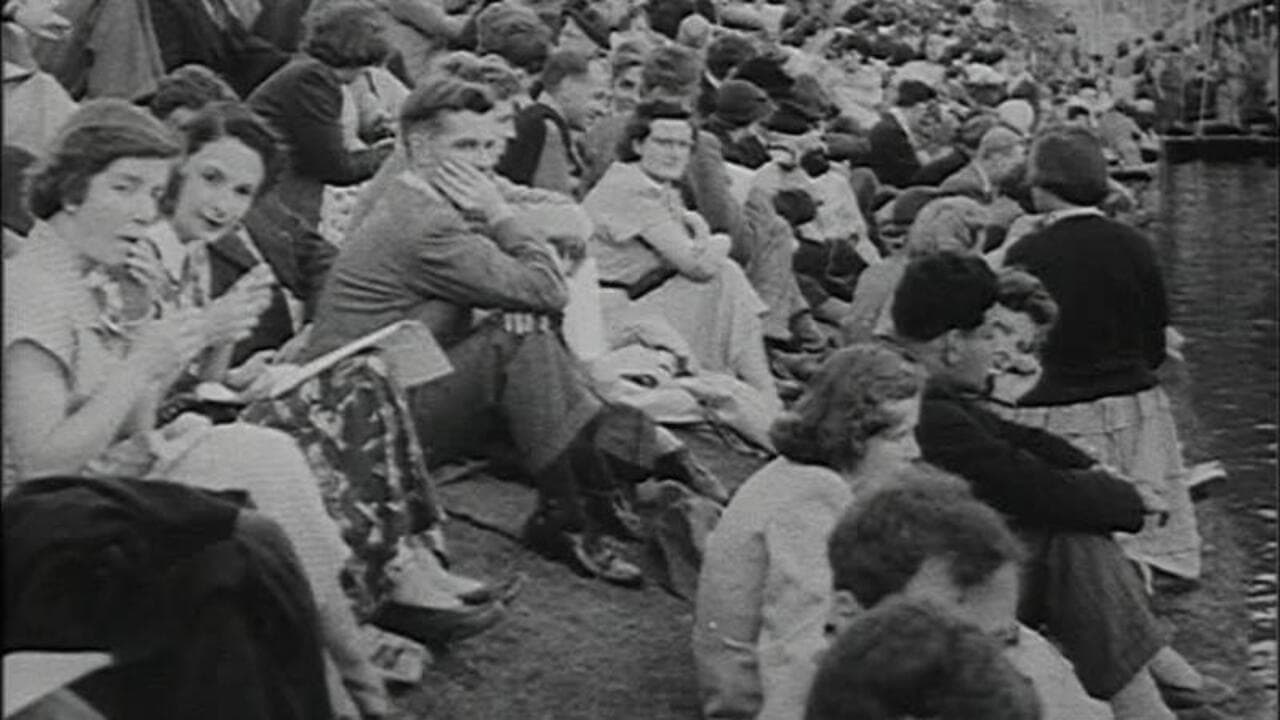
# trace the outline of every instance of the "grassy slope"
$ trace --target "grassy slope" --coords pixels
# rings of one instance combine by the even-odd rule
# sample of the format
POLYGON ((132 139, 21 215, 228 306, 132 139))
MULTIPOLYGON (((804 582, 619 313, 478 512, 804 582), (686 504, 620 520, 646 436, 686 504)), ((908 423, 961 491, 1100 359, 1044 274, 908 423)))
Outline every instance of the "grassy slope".
MULTIPOLYGON (((528 573, 531 581, 507 622, 486 634, 460 645, 451 656, 438 659, 419 686, 402 692, 401 701, 405 718, 512 720, 596 720, 697 720, 696 690, 687 640, 693 607, 653 586, 640 591, 618 589, 577 578, 564 568, 531 555, 507 536, 457 521, 450 526, 449 537, 463 571, 489 578, 517 570, 528 573)), ((1242 689, 1238 697, 1222 709, 1231 717, 1249 720, 1275 717, 1274 693, 1269 694, 1248 676, 1245 586, 1248 580, 1245 551, 1238 542, 1225 503, 1211 498, 1198 506, 1205 541, 1205 579, 1200 588, 1183 595, 1158 598, 1157 607, 1174 632, 1174 644, 1201 669, 1242 689)), ((529 501, 528 491, 511 485, 482 484, 469 488, 466 483, 446 488, 453 508, 463 507, 494 525, 512 529, 529 501)), ((754 461, 724 453, 709 443, 696 442, 695 449, 726 478, 742 479, 754 468, 754 461)))

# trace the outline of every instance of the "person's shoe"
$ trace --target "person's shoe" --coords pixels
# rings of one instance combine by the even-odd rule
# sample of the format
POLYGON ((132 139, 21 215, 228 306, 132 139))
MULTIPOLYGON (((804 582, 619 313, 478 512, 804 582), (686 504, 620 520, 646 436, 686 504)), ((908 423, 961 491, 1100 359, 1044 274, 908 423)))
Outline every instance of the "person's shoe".
POLYGON ((676 462, 678 463, 677 472, 669 472, 673 479, 683 484, 696 493, 722 504, 727 504, 730 498, 730 493, 718 476, 713 473, 711 469, 701 462, 694 453, 686 448, 678 453, 676 462))
POLYGON ((582 534, 568 534, 566 538, 567 546, 567 555, 564 559, 570 567, 583 576, 599 578, 609 583, 624 587, 637 588, 644 585, 644 574, 638 567, 622 558, 609 546, 597 539, 593 541, 582 534))
POLYGON ((644 577, 640 569, 620 557, 610 548, 597 538, 591 542, 584 534, 561 531, 551 532, 545 520, 535 515, 525 527, 524 539, 527 546, 547 558, 564 563, 576 573, 583 577, 598 578, 617 585, 635 587, 643 585, 644 577))
POLYGON ((778 351, 772 354, 771 360, 773 369, 779 369, 786 373, 782 377, 787 377, 804 382, 809 380, 821 366, 822 354, 808 352, 790 353, 778 351))
POLYGON ((803 393, 805 389, 805 385, 798 381, 780 378, 775 380, 779 397, 783 402, 789 402, 798 399, 803 393))
POLYGON ((1209 497, 1212 493, 1214 488, 1227 478, 1226 470, 1220 461, 1215 460, 1200 463, 1189 468, 1186 483, 1190 496, 1194 502, 1198 502, 1209 497))
POLYGON ((1153 573, 1151 585, 1155 593, 1165 595, 1182 595, 1197 589, 1201 584, 1198 579, 1181 577, 1170 574, 1157 569, 1153 573))
POLYGON ((1163 699, 1170 709, 1177 711, 1199 708, 1216 705, 1234 696, 1236 689, 1205 674, 1202 685, 1197 688, 1184 687, 1165 684, 1157 681, 1157 686, 1163 699))
POLYGON ((500 601, 478 606, 466 606, 456 609, 428 608, 389 602, 378 608, 370 619, 370 623, 382 630, 411 639, 430 648, 439 648, 462 639, 477 635, 493 627, 505 617, 506 608, 500 601))
POLYGON ((457 598, 467 605, 483 605, 494 602, 499 602, 508 607, 519 594, 527 581, 527 576, 523 573, 516 573, 502 582, 486 585, 474 590, 458 594, 457 598))

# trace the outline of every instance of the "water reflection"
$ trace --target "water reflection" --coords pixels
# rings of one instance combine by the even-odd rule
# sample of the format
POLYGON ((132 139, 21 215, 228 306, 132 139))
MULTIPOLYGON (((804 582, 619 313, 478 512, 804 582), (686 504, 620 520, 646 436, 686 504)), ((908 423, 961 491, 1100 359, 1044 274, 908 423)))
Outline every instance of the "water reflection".
POLYGON ((1156 239, 1165 267, 1174 323, 1189 339, 1186 355, 1193 382, 1191 393, 1200 437, 1188 438, 1191 454, 1221 459, 1230 476, 1222 491, 1239 522, 1243 546, 1256 549, 1248 593, 1251 624, 1250 665, 1270 687, 1275 687, 1276 563, 1277 297, 1277 170, 1259 161, 1253 164, 1186 164, 1164 167, 1158 186, 1162 209, 1149 230, 1156 239))

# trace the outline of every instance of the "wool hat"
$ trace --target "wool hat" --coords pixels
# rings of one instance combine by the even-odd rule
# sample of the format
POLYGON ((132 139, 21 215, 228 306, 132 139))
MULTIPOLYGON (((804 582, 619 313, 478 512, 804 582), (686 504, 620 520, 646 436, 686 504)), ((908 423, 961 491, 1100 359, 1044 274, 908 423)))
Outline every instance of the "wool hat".
POLYGON ((777 104, 776 108, 764 124, 765 129, 777 133, 789 135, 804 135, 814 130, 816 126, 808 111, 790 100, 785 100, 777 104))
POLYGON ((981 157, 988 157, 994 154, 1006 152, 1022 144, 1025 139, 1015 130, 1003 125, 997 125, 987 131, 982 137, 976 153, 981 157))
POLYGON ((716 92, 716 101, 715 116, 719 118, 732 127, 743 127, 769 116, 773 109, 773 105, 766 93, 750 82, 735 79, 725 81, 716 92))
POLYGON ((903 338, 919 342, 931 341, 952 330, 971 330, 982 325, 987 310, 998 300, 997 276, 981 256, 944 252, 912 260, 906 267, 894 293, 891 314, 896 333, 903 338))
POLYGON ((912 79, 906 79, 898 87, 896 105, 900 107, 912 107, 920 103, 934 100, 937 96, 936 91, 925 83, 912 79))
POLYGON ((698 14, 692 14, 685 17, 679 24, 676 37, 676 42, 695 49, 700 49, 706 46, 711 40, 713 27, 710 21, 698 14))
POLYGON ((715 37, 706 49, 705 64, 708 71, 717 78, 723 78, 727 76, 738 66, 747 60, 759 54, 754 44, 749 38, 737 33, 728 32, 715 37))
POLYGON ((1045 134, 1033 144, 1029 164, 1031 185, 1048 191, 1071 204, 1082 206, 1095 206, 1104 201, 1109 192, 1107 162, 1103 154, 1102 145, 1097 136, 1083 128, 1064 127, 1045 134))
POLYGON ((842 23, 848 26, 855 26, 870 20, 872 16, 869 10, 863 6, 855 5, 844 12, 841 18, 842 23))
POLYGON ((891 200, 878 208, 875 212, 875 220, 883 226, 891 226, 899 228, 904 232, 914 221, 921 209, 931 201, 941 196, 941 191, 935 187, 923 186, 914 186, 903 191, 891 200))
POLYGON ((890 216, 891 222, 896 225, 908 226, 913 223, 916 217, 924 206, 941 195, 940 191, 936 188, 924 186, 918 186, 907 189, 895 199, 892 205, 893 209, 890 216))
POLYGON ((794 84, 794 79, 783 70, 783 61, 777 57, 767 56, 758 56, 747 60, 737 67, 731 77, 737 79, 745 80, 754 84, 761 89, 772 99, 776 102, 788 97, 794 84))
POLYGON ((817 215, 817 204, 809 193, 800 189, 793 188, 781 190, 775 195, 773 202, 774 207, 779 216, 786 220, 791 227, 797 228, 813 221, 817 215))

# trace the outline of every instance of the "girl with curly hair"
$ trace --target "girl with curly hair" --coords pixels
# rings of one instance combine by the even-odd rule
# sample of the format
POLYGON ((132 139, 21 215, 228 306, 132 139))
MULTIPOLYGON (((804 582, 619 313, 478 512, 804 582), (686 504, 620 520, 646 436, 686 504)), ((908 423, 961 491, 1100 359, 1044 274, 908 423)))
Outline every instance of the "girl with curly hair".
POLYGON ((749 478, 737 492, 707 540, 698 593, 693 642, 705 718, 800 716, 815 668, 814 655, 824 646, 823 627, 832 582, 824 554, 828 534, 854 499, 883 485, 920 454, 913 435, 925 376, 918 365, 887 346, 860 343, 840 350, 828 358, 792 411, 775 422, 771 436, 781 456, 749 478))

